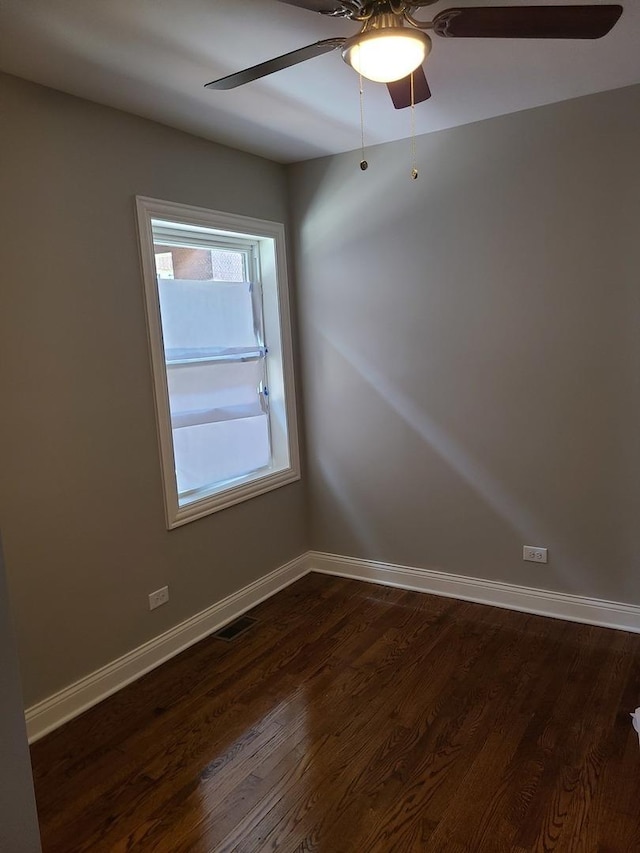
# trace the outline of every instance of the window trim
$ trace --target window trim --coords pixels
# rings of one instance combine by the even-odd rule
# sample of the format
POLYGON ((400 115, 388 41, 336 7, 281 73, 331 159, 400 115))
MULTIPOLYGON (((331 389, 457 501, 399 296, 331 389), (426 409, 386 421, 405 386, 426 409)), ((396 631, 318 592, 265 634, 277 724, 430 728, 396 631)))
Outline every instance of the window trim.
POLYGON ((300 479, 300 457, 298 436, 289 293, 286 263, 285 230, 282 223, 264 220, 140 196, 135 196, 149 348, 151 363, 165 512, 167 528, 172 529, 300 479), (280 341, 268 340, 270 358, 281 363, 282 387, 270 377, 270 406, 279 399, 282 412, 286 418, 289 465, 285 468, 257 476, 252 474, 234 481, 234 485, 187 504, 180 506, 177 492, 170 411, 160 311, 159 295, 156 278, 152 219, 161 219, 219 230, 246 239, 254 239, 261 245, 262 287, 276 288, 277 299, 273 301, 276 316, 271 316, 272 326, 277 321, 280 341))

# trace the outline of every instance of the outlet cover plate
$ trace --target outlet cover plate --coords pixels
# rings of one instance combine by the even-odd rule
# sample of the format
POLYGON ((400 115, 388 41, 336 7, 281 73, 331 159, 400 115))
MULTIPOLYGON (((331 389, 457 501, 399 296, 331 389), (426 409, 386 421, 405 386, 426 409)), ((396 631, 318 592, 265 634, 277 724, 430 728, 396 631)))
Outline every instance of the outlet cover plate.
POLYGON ((148 598, 149 602, 149 610, 152 610, 165 604, 169 601, 169 591, 168 586, 166 586, 150 594, 148 598))
POLYGON ((523 546, 523 560, 539 563, 548 563, 548 548, 531 546, 523 546))

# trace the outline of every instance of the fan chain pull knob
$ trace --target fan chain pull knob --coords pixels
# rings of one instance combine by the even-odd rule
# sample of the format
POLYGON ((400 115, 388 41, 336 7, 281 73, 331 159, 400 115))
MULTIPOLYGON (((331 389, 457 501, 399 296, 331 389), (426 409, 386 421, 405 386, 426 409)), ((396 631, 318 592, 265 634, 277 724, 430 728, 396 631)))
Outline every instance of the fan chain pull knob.
POLYGON ((364 159, 360 161, 360 167, 362 171, 366 171, 368 167, 368 163, 367 160, 364 159))
POLYGON ((414 181, 415 180, 418 178, 418 172, 417 168, 413 168, 411 172, 411 177, 414 181))

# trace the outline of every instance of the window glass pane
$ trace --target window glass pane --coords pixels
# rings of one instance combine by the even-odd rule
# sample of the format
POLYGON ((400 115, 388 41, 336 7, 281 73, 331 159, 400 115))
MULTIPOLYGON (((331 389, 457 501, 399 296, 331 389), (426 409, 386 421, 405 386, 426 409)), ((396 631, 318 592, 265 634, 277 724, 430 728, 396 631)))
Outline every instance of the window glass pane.
POLYGON ((244 268, 244 257, 241 253, 221 250, 211 250, 212 274, 213 280, 226 281, 242 281, 246 276, 244 268))
POLYGON ((174 278, 194 280, 241 281, 248 279, 247 260, 246 252, 219 248, 198 248, 167 245, 155 240, 156 265, 159 276, 164 265, 170 266, 174 278), (158 263, 159 256, 163 259, 158 263))
MULTIPOLYGON (((270 434, 265 387, 265 349, 262 339, 261 307, 256 284, 248 281, 250 246, 236 250, 211 246, 173 246, 165 236, 154 243, 158 291, 166 366, 175 466, 180 504, 196 499, 199 492, 268 467, 271 460, 270 434)), ((185 231, 177 239, 185 242, 210 241, 197 233, 185 231)))
POLYGON ((168 279, 174 279, 173 260, 171 252, 161 252, 155 254, 156 271, 159 278, 168 279))
POLYGON ((244 362, 211 361, 188 364, 168 365, 167 376, 173 421, 178 414, 248 405, 258 402, 257 389, 263 378, 264 363, 260 358, 244 362))
POLYGON ((254 351, 259 345, 257 326, 255 322, 251 283, 246 282, 190 281, 177 279, 159 279, 158 284, 165 352, 168 361, 180 359, 254 351))
POLYGON ((176 474, 180 505, 189 502, 189 498, 207 485, 227 482, 268 466, 270 459, 270 452, 268 423, 266 413, 251 417, 225 421, 216 421, 173 430, 174 450, 176 462, 176 474))
POLYGON ((259 391, 262 386, 264 374, 264 362, 261 358, 243 362, 210 362, 168 366, 167 372, 178 491, 181 496, 187 492, 242 476, 269 465, 271 451, 267 411, 259 391))

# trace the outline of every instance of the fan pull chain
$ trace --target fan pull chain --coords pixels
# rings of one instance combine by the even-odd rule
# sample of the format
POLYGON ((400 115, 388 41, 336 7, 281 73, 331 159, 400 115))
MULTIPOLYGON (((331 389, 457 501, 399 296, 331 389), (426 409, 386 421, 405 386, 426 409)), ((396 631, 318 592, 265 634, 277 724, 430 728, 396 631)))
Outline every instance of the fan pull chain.
POLYGON ((364 104, 363 81, 361 73, 359 76, 359 88, 360 110, 361 147, 361 156, 360 167, 363 172, 368 168, 368 163, 365 157, 364 123, 364 104))
POLYGON ((410 90, 411 102, 410 106, 411 126, 411 159, 412 163, 411 176, 412 180, 417 180, 418 176, 417 160, 416 155, 415 122, 415 108, 414 85, 414 73, 412 72, 410 76, 410 90))

